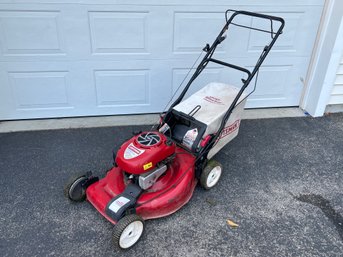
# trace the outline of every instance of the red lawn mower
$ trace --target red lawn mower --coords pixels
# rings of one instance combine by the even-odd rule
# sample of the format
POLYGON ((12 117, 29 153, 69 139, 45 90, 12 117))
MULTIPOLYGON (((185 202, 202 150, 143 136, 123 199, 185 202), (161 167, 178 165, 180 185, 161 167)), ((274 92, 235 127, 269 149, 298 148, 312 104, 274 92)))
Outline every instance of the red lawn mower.
POLYGON ((211 189, 216 185, 221 176, 223 169, 222 165, 211 158, 237 135, 240 123, 240 119, 248 94, 243 93, 256 74, 255 87, 259 68, 282 31, 285 21, 279 17, 244 11, 227 10, 225 14, 226 20, 225 25, 211 46, 207 44, 204 49, 205 55, 179 96, 170 106, 168 111, 163 114, 159 123, 152 130, 138 133, 121 145, 114 157, 114 166, 109 170, 104 178, 100 179, 89 173, 76 176, 69 181, 65 188, 65 194, 72 201, 80 202, 86 199, 107 219, 114 224, 113 237, 114 243, 122 249, 127 249, 133 246, 141 237, 144 230, 145 220, 162 217, 174 213, 189 201, 198 182, 205 189, 211 189), (227 32, 232 26, 236 26, 270 34, 271 39, 269 44, 265 45, 252 72, 242 67, 216 59, 212 57, 218 45, 225 40, 227 32), (210 83, 183 101, 186 93, 193 82, 210 62, 240 71, 245 74, 246 78, 241 80, 244 85, 239 88, 221 83, 210 83), (234 20, 238 17, 245 17, 251 19, 261 19, 270 24, 270 30, 239 24, 234 20), (273 27, 276 23, 278 27, 275 33, 273 27))

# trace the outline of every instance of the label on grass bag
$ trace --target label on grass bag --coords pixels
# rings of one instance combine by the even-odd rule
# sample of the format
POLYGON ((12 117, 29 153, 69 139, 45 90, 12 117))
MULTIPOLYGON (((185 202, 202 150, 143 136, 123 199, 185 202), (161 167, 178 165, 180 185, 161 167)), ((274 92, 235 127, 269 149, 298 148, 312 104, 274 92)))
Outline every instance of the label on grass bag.
POLYGON ((188 148, 191 149, 193 144, 196 139, 198 135, 198 131, 197 128, 193 128, 195 129, 188 130, 184 136, 183 139, 182 144, 188 148))

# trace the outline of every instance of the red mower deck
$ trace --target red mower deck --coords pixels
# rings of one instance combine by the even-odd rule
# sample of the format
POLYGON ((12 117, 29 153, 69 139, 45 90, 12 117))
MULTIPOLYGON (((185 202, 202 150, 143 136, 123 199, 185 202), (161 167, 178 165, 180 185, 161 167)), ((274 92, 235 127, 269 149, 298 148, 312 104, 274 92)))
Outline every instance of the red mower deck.
MULTIPOLYGON (((137 206, 136 211, 144 220, 158 218, 169 215, 175 212, 188 202, 192 195, 197 182, 197 180, 194 175, 194 165, 195 157, 191 155, 182 148, 177 147, 176 152, 176 156, 172 164, 167 171, 164 176, 159 179, 155 184, 141 195, 137 202, 137 206)), ((86 193, 88 201, 107 219, 114 224, 116 223, 105 213, 105 209, 110 200, 122 193, 126 186, 122 170, 118 167, 113 167, 104 178, 88 187, 86 193)))

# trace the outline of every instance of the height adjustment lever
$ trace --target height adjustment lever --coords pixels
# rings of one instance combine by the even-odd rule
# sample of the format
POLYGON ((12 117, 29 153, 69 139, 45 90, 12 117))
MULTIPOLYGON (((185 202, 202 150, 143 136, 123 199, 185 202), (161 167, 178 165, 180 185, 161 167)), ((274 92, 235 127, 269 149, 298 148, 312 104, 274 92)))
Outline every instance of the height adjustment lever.
POLYGON ((211 45, 207 44, 206 45, 202 50, 206 52, 208 52, 210 50, 210 46, 211 45))
POLYGON ((225 31, 219 39, 219 44, 223 42, 227 37, 227 28, 225 31))

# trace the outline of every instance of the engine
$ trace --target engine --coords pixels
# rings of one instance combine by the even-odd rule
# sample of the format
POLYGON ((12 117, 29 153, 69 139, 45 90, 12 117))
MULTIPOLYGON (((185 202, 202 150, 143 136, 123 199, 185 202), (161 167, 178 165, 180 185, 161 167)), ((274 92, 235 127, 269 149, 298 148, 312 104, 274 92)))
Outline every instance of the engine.
POLYGON ((136 177, 138 177, 138 181, 141 188, 145 190, 153 185, 157 180, 167 169, 167 164, 171 159, 175 152, 175 144, 163 134, 156 131, 149 131, 140 133, 124 143, 119 149, 115 160, 117 165, 127 173, 132 174, 136 177))

